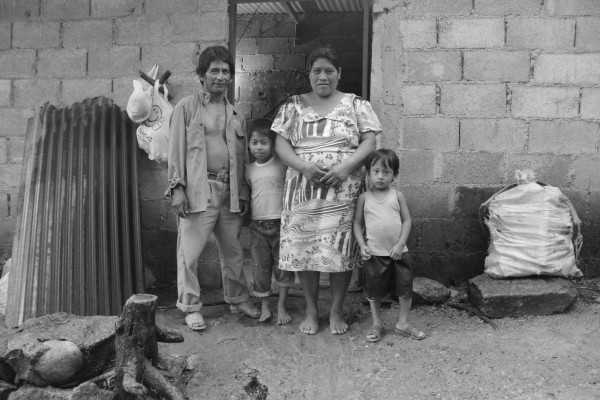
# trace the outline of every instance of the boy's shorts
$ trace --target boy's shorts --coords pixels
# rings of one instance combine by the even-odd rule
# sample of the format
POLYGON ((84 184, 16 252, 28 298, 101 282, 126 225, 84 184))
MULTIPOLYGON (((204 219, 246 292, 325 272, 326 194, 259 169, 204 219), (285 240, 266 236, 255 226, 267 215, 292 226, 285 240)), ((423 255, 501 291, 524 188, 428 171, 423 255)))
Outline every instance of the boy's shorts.
POLYGON ((409 253, 405 252, 402 256, 401 260, 394 260, 388 256, 373 256, 364 262, 365 281, 364 292, 368 300, 380 300, 389 293, 393 293, 402 298, 410 298, 412 294, 413 278, 411 262, 409 253))

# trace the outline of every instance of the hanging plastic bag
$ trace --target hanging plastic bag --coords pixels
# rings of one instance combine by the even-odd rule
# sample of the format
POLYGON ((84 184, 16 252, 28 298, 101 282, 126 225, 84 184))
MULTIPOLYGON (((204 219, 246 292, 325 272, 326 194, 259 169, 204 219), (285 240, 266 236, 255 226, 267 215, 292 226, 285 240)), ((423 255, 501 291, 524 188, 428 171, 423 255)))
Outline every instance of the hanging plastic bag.
POLYGON ((485 263, 485 274, 495 278, 521 277, 538 275, 559 276, 571 278, 583 276, 577 266, 579 251, 583 241, 580 231, 580 221, 576 212, 568 198, 557 188, 538 182, 532 182, 533 174, 517 172, 517 179, 521 184, 508 186, 495 194, 481 206, 487 209, 488 215, 484 222, 488 226, 490 233, 490 243, 485 263))
POLYGON ((145 91, 141 81, 136 79, 137 80, 133 80, 133 85, 134 89, 129 98, 126 109, 128 115, 132 121, 138 124, 142 123, 150 116, 152 108, 152 100, 151 89, 149 86, 145 91))
POLYGON ((152 96, 152 109, 150 115, 137 129, 136 134, 140 148, 147 152, 149 158, 160 163, 166 163, 169 143, 169 119, 173 109, 172 105, 168 101, 168 89, 163 85, 164 93, 159 93, 159 88, 160 84, 158 80, 155 80, 152 96))

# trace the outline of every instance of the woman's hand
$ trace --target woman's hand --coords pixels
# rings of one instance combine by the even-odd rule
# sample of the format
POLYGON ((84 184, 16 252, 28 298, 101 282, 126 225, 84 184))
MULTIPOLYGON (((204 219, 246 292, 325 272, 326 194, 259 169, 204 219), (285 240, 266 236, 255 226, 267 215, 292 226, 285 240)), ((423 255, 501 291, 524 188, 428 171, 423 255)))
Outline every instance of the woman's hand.
POLYGON ((303 176, 310 182, 314 185, 318 186, 322 186, 322 178, 326 175, 325 167, 317 163, 307 162, 300 171, 303 176))
POLYGON ((325 175, 320 180, 321 184, 335 188, 339 187, 350 175, 351 171, 351 166, 346 163, 342 162, 342 163, 335 165, 329 169, 325 175))

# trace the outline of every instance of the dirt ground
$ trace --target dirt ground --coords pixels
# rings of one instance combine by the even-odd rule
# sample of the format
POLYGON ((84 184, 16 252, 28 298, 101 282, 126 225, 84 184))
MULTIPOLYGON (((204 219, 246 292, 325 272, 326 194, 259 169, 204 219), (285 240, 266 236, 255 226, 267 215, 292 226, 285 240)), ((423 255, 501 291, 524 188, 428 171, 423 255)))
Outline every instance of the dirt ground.
MULTIPOLYGON (((397 303, 388 303, 383 312, 386 334, 378 344, 366 343, 365 336, 371 320, 360 293, 349 293, 346 303, 346 314, 350 323, 350 330, 344 335, 334 336, 329 333, 327 319, 328 289, 322 289, 319 303, 322 314, 320 331, 312 337, 299 332, 298 327, 303 315, 303 298, 298 294, 290 298, 289 306, 293 319, 289 325, 277 326, 273 321, 261 324, 247 317, 229 313, 228 306, 222 303, 202 308, 209 327, 204 332, 192 332, 183 325, 183 314, 172 307, 172 298, 162 297, 157 319, 158 323, 181 330, 185 338, 184 344, 160 344, 162 352, 188 357, 188 363, 196 367, 187 374, 187 393, 191 399, 266 399, 271 400, 294 399, 346 399, 350 400, 407 399, 536 399, 600 399, 600 299, 597 291, 579 291, 585 294, 567 313, 549 316, 494 320, 499 329, 495 330, 478 317, 448 306, 414 306, 411 316, 412 323, 429 334, 424 341, 415 341, 393 334, 393 328, 397 312, 397 303)), ((276 298, 272 298, 272 309, 276 311, 276 298)))

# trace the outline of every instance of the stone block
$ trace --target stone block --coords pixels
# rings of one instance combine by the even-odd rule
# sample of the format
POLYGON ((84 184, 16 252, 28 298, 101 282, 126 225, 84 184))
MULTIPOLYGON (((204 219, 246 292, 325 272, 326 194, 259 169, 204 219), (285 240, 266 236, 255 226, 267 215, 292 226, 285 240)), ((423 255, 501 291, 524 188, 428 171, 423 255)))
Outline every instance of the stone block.
POLYGON ((450 290, 443 284, 435 280, 423 277, 415 277, 413 280, 413 300, 414 304, 441 304, 447 301, 450 297, 450 290))
POLYGON ((20 1, 6 1, 2 2, 2 6, 0 8, 0 20, 9 21, 17 20, 21 20, 39 17, 39 0, 22 0, 20 1))
POLYGON ((241 70, 244 71, 270 70, 274 69, 274 55, 247 55, 242 57, 242 63, 241 70))
POLYGON ((571 156, 544 154, 506 154, 506 167, 505 182, 508 184, 516 183, 515 170, 531 169, 535 174, 537 180, 558 187, 566 187, 570 185, 572 164, 573 160, 571 156))
POLYGON ((428 219, 420 222, 421 228, 421 250, 434 252, 463 253, 469 253, 487 250, 488 240, 487 232, 483 228, 479 220, 461 220, 439 219, 428 219))
POLYGON ((596 119, 600 118, 600 88, 583 88, 582 91, 581 104, 580 111, 582 119, 596 119))
POLYGON ((158 63, 161 69, 160 73, 168 69, 174 74, 195 72, 197 58, 200 52, 199 44, 190 42, 188 43, 173 43, 167 46, 161 43, 142 46, 142 64, 148 67, 158 63))
POLYGON ((9 22, 0 22, 0 49, 5 50, 3 49, 8 49, 11 47, 12 39, 12 32, 11 23, 9 22))
POLYGON ((437 23, 435 19, 422 19, 414 20, 410 19, 408 20, 400 20, 399 25, 400 33, 402 37, 402 48, 406 50, 413 49, 424 49, 437 47, 437 23))
MULTIPOLYGON (((447 185, 422 185, 418 182, 414 185, 410 182, 406 181, 406 185, 402 184, 399 189, 405 196, 412 218, 449 218, 451 215, 450 204, 453 190, 453 186, 447 185)), ((401 168, 399 178, 402 178, 405 173, 403 165, 401 168)), ((414 152, 417 157, 418 153, 414 152)))
POLYGON ((60 23, 48 21, 40 22, 31 22, 16 22, 13 24, 12 43, 13 48, 31 48, 35 49, 40 48, 45 48, 58 47, 60 42, 60 23))
POLYGON ((574 304, 577 299, 578 293, 575 285, 565 278, 544 277, 511 279, 494 279, 481 274, 469 281, 469 301, 485 315, 491 318, 520 317, 532 315, 549 315, 566 311, 574 304))
POLYGON ((436 99, 436 85, 402 85, 400 92, 403 115, 431 115, 436 114, 437 110, 436 99))
POLYGON ((0 80, 0 107, 7 107, 11 105, 11 81, 9 80, 0 80))
POLYGON ((69 20, 85 18, 89 17, 89 0, 45 0, 41 2, 41 15, 43 19, 52 20, 69 20))
POLYGON ((404 52, 405 64, 404 80, 410 82, 444 81, 461 79, 461 57, 460 52, 452 51, 429 51, 425 52, 404 52))
POLYGON ((168 37, 165 37, 165 33, 169 31, 169 21, 167 15, 155 15, 153 16, 136 16, 124 18, 119 18, 115 19, 115 23, 114 36, 116 45, 126 45, 152 43, 163 43, 164 48, 170 46, 164 46, 164 42, 168 40, 168 37))
POLYGON ((573 161, 573 169, 574 173, 573 184, 573 188, 580 190, 596 190, 600 189, 600 175, 598 171, 600 167, 600 156, 580 156, 573 161))
POLYGON ((441 155, 442 159, 441 173, 439 179, 439 183, 447 183, 463 185, 497 185, 503 183, 504 175, 504 155, 500 153, 470 152, 458 151, 450 153, 444 153, 441 155))
POLYGON ((409 16, 436 15, 469 15, 472 10, 472 2, 469 0, 417 0, 404 3, 405 7, 404 13, 409 16))
POLYGON ((66 49, 67 47, 82 48, 111 47, 113 44, 113 24, 112 20, 83 20, 81 21, 67 21, 63 23, 63 45, 66 49))
POLYGON ((305 63, 306 61, 304 55, 300 54, 279 54, 273 56, 273 69, 283 71, 297 70, 301 71, 305 71, 305 63))
POLYGON ((198 0, 174 0, 166 2, 163 0, 145 0, 144 5, 144 10, 147 15, 162 15, 179 13, 182 14, 195 14, 198 10, 198 0))
POLYGON ((475 0, 474 6, 475 12, 478 15, 484 16, 523 15, 536 15, 540 13, 541 9, 541 4, 539 0, 504 0, 500 1, 494 0, 475 0))
POLYGON ((561 16, 566 15, 566 16, 589 15, 600 15, 600 2, 593 0, 548 0, 544 2, 544 9, 551 15, 561 16))
POLYGON ((137 76, 140 68, 140 49, 136 46, 117 46, 109 48, 97 48, 89 50, 88 75, 93 76, 110 77, 137 76))
POLYGON ((596 84, 600 79, 600 54, 541 54, 537 59, 534 70, 533 78, 536 83, 586 84, 596 84))
POLYGON ((35 64, 36 54, 35 50, 5 50, 0 52, 0 64, 3 68, 0 68, 0 77, 4 78, 17 77, 31 77, 35 75, 34 62, 35 64))
POLYGON ((459 253, 440 252, 430 253, 432 252, 422 253, 418 251, 413 253, 413 258, 414 262, 413 271, 416 276, 422 276, 434 279, 445 284, 449 284, 466 280, 478 275, 482 273, 486 252, 467 253, 463 252, 459 253))
MULTIPOLYGON (((103 96, 108 98, 112 98, 112 80, 108 78, 103 79, 74 79, 62 80, 62 92, 61 103, 68 106, 76 102, 79 102, 87 98, 91 98, 99 96, 103 96)), ((133 91, 133 85, 129 90, 133 91)))
POLYGON ((443 48, 496 48, 504 46, 504 22, 503 18, 456 18, 454 19, 441 19, 439 22, 439 46, 443 48))
POLYGON ((59 103, 60 95, 60 81, 57 79, 25 79, 21 80, 15 80, 13 83, 13 91, 14 105, 17 107, 25 107, 40 106, 47 102, 56 105, 59 103))
POLYGON ((170 25, 170 34, 173 42, 195 42, 199 41, 206 42, 222 40, 228 36, 228 13, 206 12, 198 14, 174 14, 169 17, 170 25))
POLYGON ((462 119, 460 122, 460 149, 470 150, 494 152, 502 151, 519 152, 525 151, 527 143, 527 126, 523 120, 513 119, 462 119))
POLYGON ((400 174, 396 180, 400 183, 421 184, 432 184, 435 180, 436 171, 435 168, 435 160, 436 156, 434 152, 412 151, 404 151, 399 153, 400 163, 400 174))
POLYGON ((464 52, 464 67, 463 71, 464 79, 468 81, 485 81, 508 82, 526 82, 529 80, 530 66, 530 57, 529 52, 525 51, 478 50, 464 52))
MULTIPOLYGON (((0 188, 4 188, 2 190, 17 191, 20 185, 20 178, 22 166, 18 164, 5 164, 0 166, 0 188)), ((15 225, 14 224, 11 230, 12 234, 15 225)))
POLYGON ((254 38, 243 38, 237 42, 236 47, 236 63, 241 62, 241 58, 240 56, 258 54, 258 39, 254 38))
POLYGON ((17 109, 19 108, 0 108, 0 119, 2 122, 0 125, 0 136, 2 137, 25 136, 29 118, 33 116, 33 110, 27 106, 27 108, 17 109))
POLYGON ((87 63, 87 50, 83 49, 47 49, 38 51, 38 57, 37 76, 42 77, 52 77, 56 78, 63 77, 81 77, 86 75, 87 63))
MULTIPOLYGON (((293 44, 290 38, 257 38, 258 49, 257 54, 285 54, 289 53, 293 44)), ((301 64, 304 65, 304 63, 301 64)))
POLYGON ((457 186, 454 190, 450 203, 451 203, 452 216, 456 218, 479 219, 483 217, 480 206, 490 198, 494 194, 504 187, 502 186, 487 186, 483 187, 475 186, 457 186))
POLYGON ((201 11, 210 11, 221 12, 225 13, 227 10, 228 5, 224 2, 220 0, 201 0, 199 6, 201 11))
POLYGON ((13 136, 9 138, 8 149, 8 161, 11 163, 22 163, 24 159, 25 140, 25 136, 13 136))
POLYGON ((596 147, 590 144, 598 142, 600 136, 599 124, 595 122, 573 121, 562 121, 532 121, 529 125, 529 152, 534 153, 577 154, 592 154, 596 153, 596 147))
POLYGON ((577 50, 592 51, 600 51, 600 41, 597 40, 600 36, 600 17, 581 17, 576 19, 576 37, 575 46, 577 50))
POLYGON ((142 12, 142 4, 137 0, 91 0, 91 17, 95 18, 112 17, 120 17, 132 15, 137 12, 142 12))
POLYGON ((458 148, 458 120, 449 118, 403 118, 402 141, 402 149, 441 150, 450 151, 458 148))
POLYGON ((516 48, 554 50, 568 50, 573 48, 575 36, 575 21, 566 19, 536 18, 511 18, 507 18, 506 46, 516 48))
POLYGON ((497 117, 504 116, 506 112, 506 86, 503 84, 473 84, 469 85, 461 84, 445 84, 441 86, 441 114, 448 116, 452 116, 497 117))
POLYGON ((578 116, 579 110, 579 89, 571 87, 547 87, 525 86, 515 86, 512 91, 512 115, 517 117, 536 118, 574 118, 578 116))

